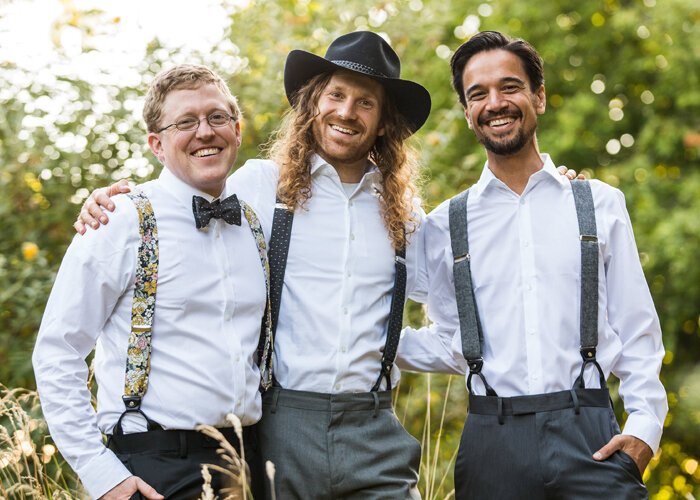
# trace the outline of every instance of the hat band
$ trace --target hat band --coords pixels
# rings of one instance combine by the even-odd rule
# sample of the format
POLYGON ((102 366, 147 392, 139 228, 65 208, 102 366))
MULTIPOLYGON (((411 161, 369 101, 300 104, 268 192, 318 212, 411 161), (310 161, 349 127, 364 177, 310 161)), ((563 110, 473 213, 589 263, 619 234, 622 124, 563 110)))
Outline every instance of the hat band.
POLYGON ((335 64, 346 68, 355 71, 367 74, 372 76, 376 76, 386 78, 391 78, 377 71, 370 67, 355 62, 342 60, 331 60, 331 62, 335 64))

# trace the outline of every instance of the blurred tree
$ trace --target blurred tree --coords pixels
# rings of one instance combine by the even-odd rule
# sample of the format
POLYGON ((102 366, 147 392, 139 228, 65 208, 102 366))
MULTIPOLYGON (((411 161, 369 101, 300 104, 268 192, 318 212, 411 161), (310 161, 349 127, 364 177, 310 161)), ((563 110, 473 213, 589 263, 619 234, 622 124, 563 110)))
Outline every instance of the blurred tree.
MULTIPOLYGON (((412 141, 420 148, 424 167, 423 197, 428 210, 476 181, 486 157, 463 119, 463 112, 450 85, 449 59, 456 47, 478 30, 493 29, 530 41, 544 58, 548 110, 540 119, 538 138, 541 150, 551 154, 555 162, 583 171, 625 191, 641 258, 661 319, 667 352, 662 373, 671 408, 660 453, 645 476, 653 499, 689 498, 700 485, 700 425, 700 268, 695 260, 700 246, 700 45, 700 6, 692 0, 593 0, 585 3, 557 0, 536 4, 510 0, 331 0, 261 0, 242 7, 228 6, 231 23, 225 38, 205 55, 167 48, 154 40, 142 61, 134 62, 137 79, 106 74, 88 82, 65 73, 60 64, 66 57, 58 45, 55 64, 36 74, 0 61, 0 277, 0 379, 8 385, 33 387, 29 357, 53 276, 73 232, 70 225, 89 190, 126 176, 140 183, 160 169, 144 145, 145 132, 138 113, 147 82, 164 66, 184 61, 201 62, 217 68, 240 99, 245 115, 239 165, 256 155, 288 105, 283 93, 282 72, 287 52, 296 48, 321 54, 337 35, 357 29, 369 29, 387 36, 403 60, 402 76, 424 83, 434 98, 431 118, 412 141)), ((421 486, 427 498, 444 498, 452 488, 451 467, 467 405, 463 379, 406 374, 398 392, 397 413, 416 437, 426 436, 421 486)), ((91 51, 91 38, 115 23, 97 11, 84 12, 72 9, 54 29, 80 29, 85 53, 91 51)), ((405 316, 412 325, 424 321, 421 309, 412 303, 405 316)), ((623 419, 619 397, 615 406, 623 419)))

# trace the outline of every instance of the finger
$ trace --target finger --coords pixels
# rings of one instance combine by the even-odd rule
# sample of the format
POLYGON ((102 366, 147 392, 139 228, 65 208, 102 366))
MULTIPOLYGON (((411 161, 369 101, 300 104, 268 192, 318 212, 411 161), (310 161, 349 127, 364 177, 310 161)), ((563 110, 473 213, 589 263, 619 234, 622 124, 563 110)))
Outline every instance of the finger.
POLYGON ((77 220, 73 225, 77 233, 82 235, 86 233, 86 229, 85 225, 80 221, 82 220, 77 220))
POLYGON ((622 444, 621 440, 619 439, 619 435, 616 435, 605 445, 592 455, 594 459, 600 461, 604 460, 611 456, 613 453, 621 448, 622 444))
POLYGON ((566 174, 566 173, 568 170, 569 169, 565 166, 560 166, 556 168, 557 172, 562 175, 566 174))
POLYGON ((584 174, 582 173, 581 173, 575 178, 580 179, 584 179, 586 178, 584 174))
POLYGON ((109 187, 107 196, 109 197, 117 194, 130 192, 131 190, 129 186, 128 180, 122 179, 109 187))
POLYGON ((110 197, 120 193, 112 193, 112 187, 108 188, 103 188, 95 190, 88 199, 95 203, 101 207, 103 207, 110 211, 114 211, 114 204, 110 197))
POLYGON ((81 222, 81 223, 94 229, 97 229, 99 226, 99 222, 94 218, 92 216, 86 208, 87 202, 86 202, 81 209, 76 223, 81 222))
POLYGON ((150 500, 160 500, 164 498, 164 496, 160 494, 152 487, 140 478, 136 477, 136 484, 140 493, 144 496, 150 500))
POLYGON ((574 179, 576 176, 576 171, 572 170, 568 170, 565 175, 566 175, 566 177, 570 179, 574 179))

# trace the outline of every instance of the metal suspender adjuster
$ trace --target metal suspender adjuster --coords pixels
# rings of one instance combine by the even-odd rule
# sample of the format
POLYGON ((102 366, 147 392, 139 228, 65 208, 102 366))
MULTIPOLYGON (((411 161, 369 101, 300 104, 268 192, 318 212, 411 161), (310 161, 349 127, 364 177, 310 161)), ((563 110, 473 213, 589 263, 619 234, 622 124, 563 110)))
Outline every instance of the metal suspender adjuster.
POLYGON ((454 258, 454 263, 457 263, 466 260, 470 260, 470 256, 469 253, 467 253, 462 255, 461 255, 454 258))
POLYGON ((403 257, 399 255, 395 255, 395 261, 401 264, 406 265, 406 262, 405 257, 403 257))
POLYGON ((593 235, 580 235, 580 241, 596 242, 597 244, 598 240, 597 236, 593 235))

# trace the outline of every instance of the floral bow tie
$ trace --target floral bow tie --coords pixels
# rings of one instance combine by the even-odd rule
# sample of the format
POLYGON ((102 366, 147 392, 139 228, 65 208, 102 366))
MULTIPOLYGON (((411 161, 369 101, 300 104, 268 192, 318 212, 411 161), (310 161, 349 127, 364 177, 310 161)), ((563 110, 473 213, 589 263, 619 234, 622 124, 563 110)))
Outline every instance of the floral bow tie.
POLYGON ((216 200, 210 203, 205 198, 194 195, 192 201, 192 207, 197 230, 207 226, 212 218, 218 218, 222 219, 229 224, 241 225, 241 208, 237 196, 234 194, 223 200, 216 200))

